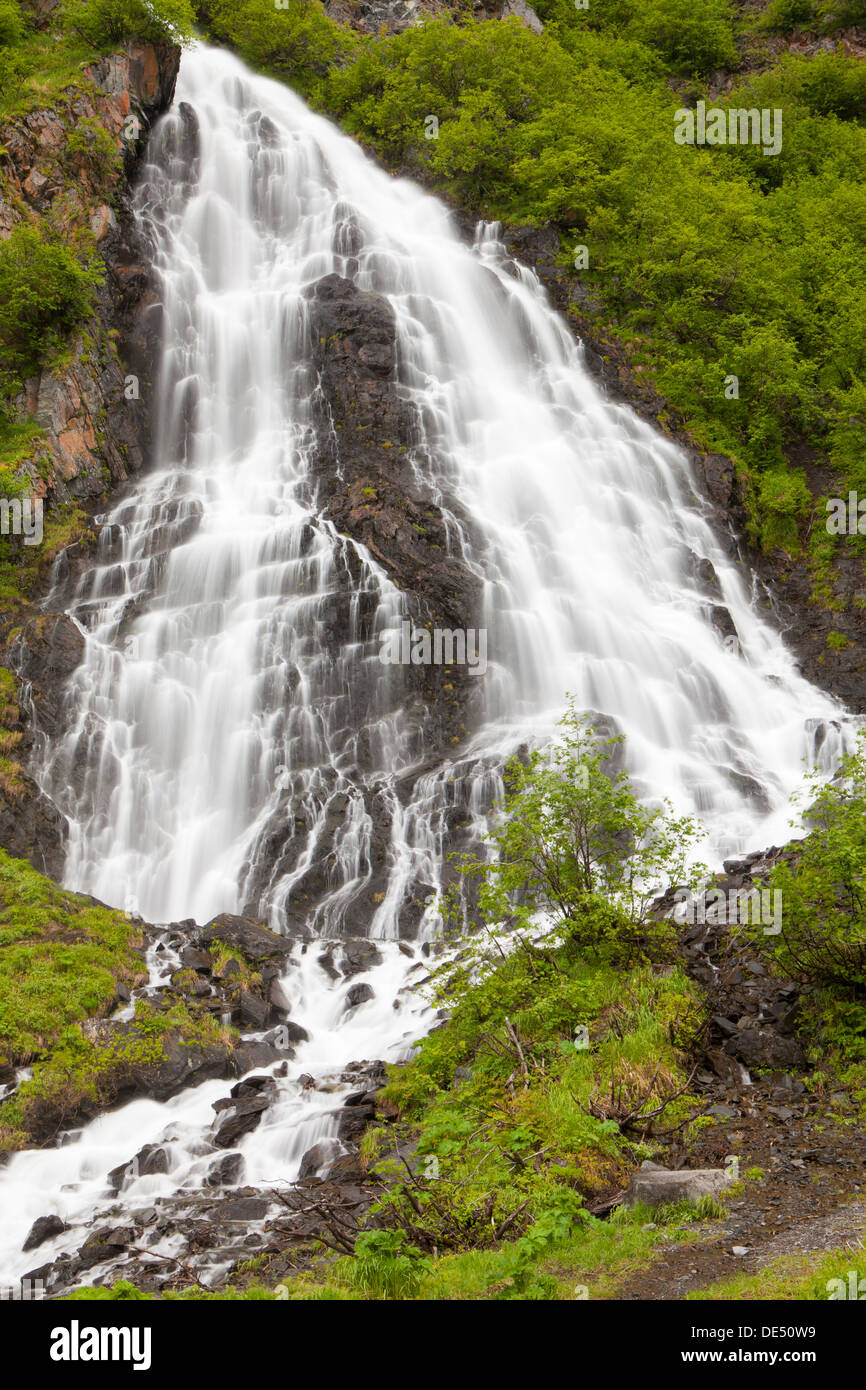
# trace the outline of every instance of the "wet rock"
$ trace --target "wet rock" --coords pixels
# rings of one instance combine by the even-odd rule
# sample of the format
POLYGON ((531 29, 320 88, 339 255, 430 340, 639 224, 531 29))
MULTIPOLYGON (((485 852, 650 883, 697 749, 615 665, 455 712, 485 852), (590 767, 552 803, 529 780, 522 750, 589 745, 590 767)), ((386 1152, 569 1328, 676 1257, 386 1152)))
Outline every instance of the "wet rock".
POLYGON ((106 1261, 117 1259, 135 1239, 135 1230, 131 1227, 117 1227, 115 1228, 104 1228, 93 1233, 79 1250, 77 1257, 77 1266, 79 1271, 86 1270, 106 1261))
POLYGON ((211 974, 213 967, 213 959, 209 952, 194 946, 187 946, 180 952, 180 958, 183 966, 205 974, 211 974))
POLYGON ((233 1055, 233 1061, 236 1074, 241 1075, 256 1068, 269 1066, 278 1061, 294 1055, 292 1049, 281 1049, 266 1041, 241 1042, 235 1049, 233 1055))
MULTIPOLYGON (((472 627, 482 597, 478 579, 461 560, 448 553, 447 524, 438 498, 412 465, 408 450, 418 437, 415 413, 396 382, 396 318, 386 297, 360 289, 349 279, 330 273, 307 290, 314 357, 322 394, 323 413, 320 425, 320 484, 325 505, 337 529, 367 546, 403 589, 415 595, 426 616, 440 615, 444 627, 472 627)), ((455 497, 448 506, 459 507, 455 497)))
POLYGON ((359 940, 347 940, 343 942, 339 965, 343 976, 350 978, 356 974, 368 971, 382 963, 382 957, 381 952, 375 943, 366 939, 359 940))
POLYGON ((292 1007, 292 1002, 284 986, 279 978, 276 978, 271 981, 268 996, 272 1007, 284 1013, 289 1013, 292 1007))
POLYGON ((340 1113, 338 1122, 337 1137, 344 1142, 356 1142, 376 1116, 376 1104, 362 1097, 360 1101, 344 1108, 340 1113))
POLYGON ((299 1179, 303 1179, 326 1173, 329 1165, 344 1153, 343 1145, 335 1139, 331 1138, 319 1141, 308 1150, 302 1157, 298 1175, 299 1179))
POLYGON ((268 1211, 269 1203, 265 1198, 249 1197, 241 1197, 222 1202, 219 1208, 219 1216, 223 1221, 247 1223, 264 1219, 268 1211))
POLYGON ((55 1214, 51 1214, 39 1218, 33 1223, 21 1249, 25 1252, 36 1248, 48 1240, 62 1233, 66 1228, 61 1218, 55 1214))
POLYGON ((155 1174, 167 1174, 169 1170, 169 1160, 167 1150, 162 1145, 146 1145, 127 1163, 119 1165, 108 1173, 109 1183, 115 1193, 119 1193, 126 1181, 155 1174))
POLYGON ((213 1136, 213 1141, 216 1146, 224 1148, 231 1147, 242 1136, 257 1127, 264 1111, 272 1103, 269 1096, 255 1095, 236 1102, 231 1111, 221 1119, 213 1136))
POLYGON ((245 990, 240 990, 238 1001, 242 1023, 251 1029, 261 1030, 266 1027, 271 1015, 271 1008, 269 1004, 245 990))
POLYGON ((209 1168, 206 1179, 206 1184, 211 1187, 230 1186, 235 1186, 240 1183, 244 1168, 244 1159, 240 1153, 229 1153, 215 1161, 209 1168))
POLYGON ((228 914, 224 914, 213 919, 202 930, 200 939, 203 946, 209 946, 214 940, 233 947, 250 963, 257 964, 263 961, 292 954, 292 942, 252 919, 228 914))
POLYGON ((297 1044, 309 1041, 310 1035, 304 1027, 291 1020, 285 1020, 271 1033, 266 1035, 268 1039, 273 1041, 275 1045, 285 1050, 286 1043, 297 1044))
POLYGON ((712 1024, 727 1037, 734 1036, 737 1032, 737 1026, 732 1020, 715 1014, 711 1019, 712 1024))
POLYGON ((366 982, 360 982, 350 987, 346 996, 346 1008, 356 1007, 371 1000, 375 997, 375 993, 372 987, 366 982))
POLYGON ((749 1028, 741 1031, 724 1045, 724 1051, 741 1060, 748 1068, 772 1068, 785 1069, 802 1065, 806 1059, 803 1050, 794 1038, 781 1036, 774 1031, 749 1028))
POLYGON ((230 1097, 235 1098, 242 1098, 265 1091, 277 1091, 272 1077, 268 1075, 254 1075, 246 1077, 231 1088, 230 1097))

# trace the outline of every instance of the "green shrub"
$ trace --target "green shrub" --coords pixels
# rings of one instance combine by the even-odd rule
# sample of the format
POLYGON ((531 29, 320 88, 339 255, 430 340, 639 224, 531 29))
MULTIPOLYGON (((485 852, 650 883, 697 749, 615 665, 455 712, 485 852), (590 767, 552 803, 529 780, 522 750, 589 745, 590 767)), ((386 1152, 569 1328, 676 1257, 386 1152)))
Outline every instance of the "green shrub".
POLYGON ((302 91, 308 91, 314 82, 325 75, 329 66, 356 45, 355 37, 332 23, 327 17, 319 0, 287 0, 285 7, 277 8, 271 0, 205 0, 201 11, 213 36, 231 44, 255 67, 283 77, 302 91))
POLYGON ((707 74, 715 69, 735 64, 737 56, 733 38, 731 7, 726 0, 654 0, 646 0, 637 7, 634 21, 629 31, 635 37, 656 49, 669 64, 679 71, 694 75, 707 74))
POLYGON ((771 888, 782 891, 781 931, 777 937, 764 937, 776 954, 783 972, 804 975, 809 981, 835 986, 862 996, 866 989, 866 734, 861 733, 856 751, 845 758, 834 781, 816 787, 816 794, 808 812, 809 835, 798 847, 794 862, 778 864, 771 877, 771 888))
POLYGON ((0 394, 6 394, 23 378, 38 372, 62 346, 66 337, 91 311, 94 293, 99 277, 94 266, 81 263, 69 249, 34 224, 22 223, 0 245, 0 394))
POLYGON ((776 32, 787 33, 798 27, 805 27, 814 23, 816 16, 816 7, 815 0, 772 0, 765 13, 762 23, 764 27, 776 32))
POLYGON ((19 6, 12 0, 0 0, 0 49, 13 47, 20 43, 25 33, 25 22, 19 6))
POLYGON ((192 38, 195 22, 195 14, 190 0, 63 0, 62 19, 68 29, 96 49, 109 49, 129 39, 142 39, 154 42, 185 43, 192 38))
POLYGON ((759 491, 759 506, 762 523, 760 538, 763 550, 768 553, 777 547, 796 554, 800 547, 798 523, 807 518, 812 502, 812 496, 804 476, 792 470, 776 469, 763 475, 760 480, 759 491))

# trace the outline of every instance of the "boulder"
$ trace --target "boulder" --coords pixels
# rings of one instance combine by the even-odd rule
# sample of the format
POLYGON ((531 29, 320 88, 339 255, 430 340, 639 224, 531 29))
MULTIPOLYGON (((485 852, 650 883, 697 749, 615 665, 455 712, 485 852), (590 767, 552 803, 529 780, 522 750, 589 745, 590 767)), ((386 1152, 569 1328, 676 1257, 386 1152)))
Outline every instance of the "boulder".
POLYGON ((169 1170, 168 1153, 164 1147, 150 1144, 145 1146, 127 1163, 119 1165, 108 1173, 109 1183, 116 1195, 120 1192, 126 1180, 154 1174, 166 1174, 169 1170))
POLYGON ((233 1146, 238 1139, 258 1126, 264 1111, 272 1103, 269 1096, 255 1095, 236 1101, 229 1112, 220 1120, 213 1138, 214 1145, 225 1148, 233 1146))
POLYGON ((375 997, 375 993, 371 986, 365 982, 361 982, 351 986, 348 991, 346 997, 346 1008, 356 1007, 371 1000, 375 997))
POLYGON ((223 914, 211 920, 202 930, 200 938, 202 946, 209 946, 214 940, 233 947, 250 963, 257 964, 266 960, 289 955, 292 950, 292 942, 252 919, 228 914, 223 914))
POLYGON ((724 1044, 724 1051, 737 1058, 750 1068, 768 1068, 784 1070, 804 1064, 805 1056, 802 1048, 794 1038, 780 1036, 776 1031, 748 1028, 742 1030, 724 1044))
POLYGON ((362 939, 349 939, 343 942, 339 965, 342 973, 345 977, 350 978, 356 974, 365 972, 380 964, 382 960, 382 955, 378 947, 373 941, 362 939))
POLYGON ((683 1200, 696 1201, 705 1196, 718 1198, 733 1179, 724 1169, 700 1169, 675 1171, 652 1165, 643 1165, 640 1170, 632 1174, 625 1198, 626 1205, 633 1206, 641 1203, 649 1207, 654 1207, 683 1200))
POLYGON ((51 1214, 39 1218, 34 1222, 21 1249, 26 1252, 39 1246, 48 1240, 63 1232, 66 1228, 61 1218, 55 1214, 51 1214))
POLYGON ((332 1163, 345 1153, 344 1147, 337 1139, 330 1138, 319 1141, 305 1152, 301 1160, 298 1177, 302 1179, 325 1174, 332 1163))
POLYGON ((240 1183, 244 1167, 244 1161, 241 1153, 229 1153, 214 1161, 209 1169, 205 1181, 209 1187, 235 1186, 240 1183))

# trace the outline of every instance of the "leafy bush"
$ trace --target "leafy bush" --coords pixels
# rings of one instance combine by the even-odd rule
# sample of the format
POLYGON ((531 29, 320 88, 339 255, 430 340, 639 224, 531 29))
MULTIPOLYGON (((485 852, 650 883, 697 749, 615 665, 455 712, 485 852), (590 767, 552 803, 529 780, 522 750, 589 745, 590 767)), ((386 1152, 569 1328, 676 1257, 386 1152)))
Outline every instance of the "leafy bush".
POLYGON ((330 66, 356 45, 354 36, 329 21, 319 0, 286 0, 285 7, 277 8, 271 0, 205 0, 200 11, 213 36, 236 47, 253 66, 285 78, 302 91, 308 91, 315 80, 323 76, 330 66))
POLYGON ((728 0, 661 0, 645 0, 636 7, 634 20, 628 32, 657 50, 670 65, 679 71, 694 75, 706 74, 718 68, 735 65, 737 56, 733 38, 732 13, 728 0))
POLYGON ((762 548, 768 553, 778 547, 794 553, 798 548, 798 523, 807 517, 812 503, 812 497, 804 477, 801 473, 777 469, 762 476, 760 480, 759 505, 762 520, 761 538, 762 548))
POLYGON ((195 23, 194 9, 189 0, 62 0, 62 19, 67 29, 98 50, 109 49, 127 40, 136 38, 156 42, 183 43, 191 40, 195 23))
POLYGON ((25 25, 24 18, 18 5, 12 0, 0 0, 0 49, 13 47, 22 41, 25 31, 25 25))
POLYGON ((92 265, 83 265, 67 247, 52 239, 38 226, 23 222, 0 245, 0 395, 9 393, 21 379, 38 372, 61 347, 66 337, 90 311, 99 275, 92 265))
POLYGON ((798 27, 810 26, 816 18, 816 7, 815 0, 772 0, 763 17, 763 26, 773 31, 787 33, 798 27))
POLYGON ((859 994, 866 992, 866 734, 860 734, 856 751, 844 758, 836 779, 818 787, 808 813, 809 835, 798 847, 793 862, 779 864, 772 874, 771 887, 782 893, 782 923, 779 937, 769 939, 784 972, 803 975, 810 981, 834 985, 859 994))

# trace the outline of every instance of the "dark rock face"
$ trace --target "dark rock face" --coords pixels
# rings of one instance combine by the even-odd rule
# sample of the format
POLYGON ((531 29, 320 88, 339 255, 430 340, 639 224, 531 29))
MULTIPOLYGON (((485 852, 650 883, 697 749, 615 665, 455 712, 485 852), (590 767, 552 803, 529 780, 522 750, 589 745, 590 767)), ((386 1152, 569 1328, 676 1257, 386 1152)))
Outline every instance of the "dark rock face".
POLYGON ((333 273, 317 282, 308 293, 313 358, 336 437, 323 432, 318 485, 329 515, 339 530, 366 545, 400 587, 417 595, 420 608, 445 626, 471 628, 480 600, 480 584, 463 563, 447 553, 446 523, 431 490, 418 481, 407 454, 419 438, 412 407, 399 395, 397 375, 396 326, 392 309, 384 297, 357 289, 350 281, 333 273))
POLYGON ((215 1161, 209 1169, 206 1181, 208 1186, 217 1187, 238 1185, 242 1177, 244 1162, 241 1153, 229 1153, 215 1161))
POLYGON ((131 1227, 102 1228, 91 1235, 80 1249, 77 1256, 77 1274, 124 1253, 126 1249, 135 1239, 135 1230, 131 1227))
POLYGON ((65 819, 50 800, 44 796, 32 778, 22 772, 17 780, 19 788, 0 789, 0 845, 14 857, 28 860, 36 869, 55 880, 62 876, 64 857, 63 852, 66 830, 65 819))
MULTIPOLYGON (((157 1100, 167 1100, 189 1085, 231 1075, 231 1050, 218 1044, 189 1043, 171 1032, 163 1036, 163 1057, 157 1062, 127 1062, 123 1072, 118 1076, 116 1100, 138 1094, 149 1096, 157 1100)), ((116 1023, 109 1026, 116 1032, 134 1032, 134 1024, 116 1023)), ((96 1025, 104 1028, 110 1025, 96 1025)))

